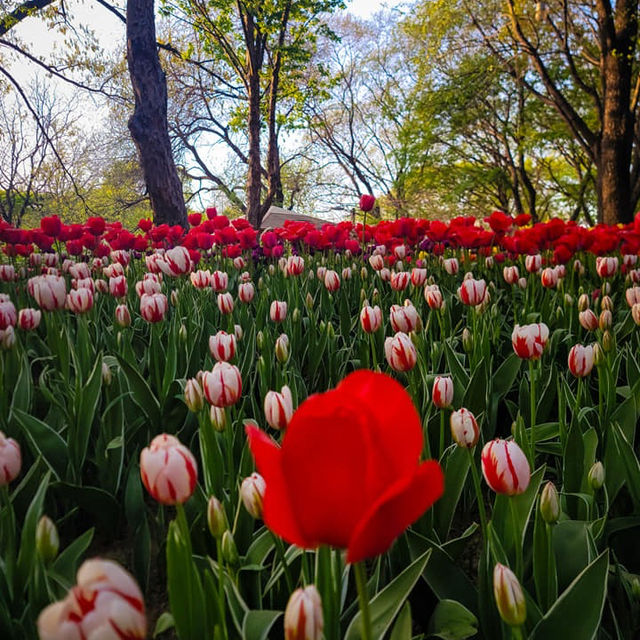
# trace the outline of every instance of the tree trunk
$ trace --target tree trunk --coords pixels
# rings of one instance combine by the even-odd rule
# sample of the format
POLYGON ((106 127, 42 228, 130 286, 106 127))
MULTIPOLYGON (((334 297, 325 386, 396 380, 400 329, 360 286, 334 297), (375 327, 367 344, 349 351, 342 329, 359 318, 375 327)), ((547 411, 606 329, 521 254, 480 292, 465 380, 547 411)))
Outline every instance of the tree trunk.
POLYGON ((247 188, 247 219, 255 228, 259 228, 262 219, 261 202, 262 172, 260 144, 261 124, 260 97, 260 89, 259 76, 257 70, 249 75, 249 96, 248 134, 249 140, 247 188))
POLYGON ((598 153, 596 157, 597 167, 598 218, 606 224, 613 224, 630 222, 632 218, 630 171, 633 127, 631 114, 629 110, 630 84, 630 74, 624 69, 626 62, 613 52, 605 57, 603 67, 604 100, 602 129, 598 153))
POLYGON ((154 0, 127 0, 127 59, 135 100, 134 112, 127 123, 138 152, 154 215, 154 223, 187 226, 186 209, 181 184, 173 157, 168 131, 166 78, 160 64, 157 52, 155 27, 154 0))

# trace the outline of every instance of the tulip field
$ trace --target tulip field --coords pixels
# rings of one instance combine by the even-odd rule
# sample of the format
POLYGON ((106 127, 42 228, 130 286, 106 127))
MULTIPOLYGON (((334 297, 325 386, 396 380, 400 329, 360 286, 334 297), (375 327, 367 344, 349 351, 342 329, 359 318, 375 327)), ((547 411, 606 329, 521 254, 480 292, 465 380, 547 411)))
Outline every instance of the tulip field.
POLYGON ((632 640, 640 636, 640 260, 640 215, 628 226, 586 228, 557 219, 532 225, 528 216, 511 217, 497 211, 483 220, 467 217, 444 222, 414 219, 324 226, 295 222, 259 233, 246 223, 209 212, 189 215, 189 230, 141 221, 134 231, 96 217, 70 226, 51 215, 30 231, 0 223, 0 634, 2 640, 244 639, 329 640, 426 639, 632 640))

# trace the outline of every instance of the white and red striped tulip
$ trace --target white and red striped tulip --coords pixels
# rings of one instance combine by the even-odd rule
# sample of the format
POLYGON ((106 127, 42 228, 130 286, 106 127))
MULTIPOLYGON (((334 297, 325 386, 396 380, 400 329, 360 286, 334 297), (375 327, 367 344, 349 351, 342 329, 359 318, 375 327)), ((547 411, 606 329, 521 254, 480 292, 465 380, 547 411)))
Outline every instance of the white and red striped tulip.
POLYGON ((405 271, 399 271, 391 274, 390 283, 391 288, 395 291, 401 291, 407 288, 410 282, 410 274, 405 271))
POLYGON ((181 444, 177 437, 167 434, 162 434, 155 437, 151 442, 149 446, 144 448, 140 455, 140 466, 141 478, 145 487, 151 496, 161 504, 172 505, 186 502, 192 495, 197 482, 197 464, 195 458, 188 448, 181 444))
POLYGON ((160 294, 162 290, 162 286, 161 283, 155 280, 146 277, 141 281, 136 282, 135 287, 136 293, 140 299, 143 295, 149 295, 160 294))
MULTIPOLYGON (((11 282, 15 280, 16 274, 14 265, 8 264, 0 264, 0 281, 7 282, 11 282)), ((41 255, 39 254, 31 254, 34 255, 41 255)))
POLYGON ((381 271, 384 267, 384 259, 382 255, 378 254, 374 254, 369 257, 369 263, 372 268, 376 271, 381 271))
POLYGON ((236 351, 236 338, 235 334, 229 334, 224 331, 218 331, 216 335, 209 337, 209 348, 212 356, 219 362, 232 360, 235 355, 236 351))
POLYGON ((379 306, 373 306, 375 307, 367 306, 363 307, 360 314, 360 322, 363 330, 367 333, 374 333, 379 329, 382 323, 382 312, 379 306))
POLYGON ((148 322, 155 323, 163 320, 168 309, 168 303, 167 298, 164 294, 158 293, 152 294, 143 294, 140 300, 140 315, 148 322))
POLYGON ((420 328, 421 322, 417 309, 411 304, 402 306, 394 305, 390 308, 390 322, 394 332, 409 333, 420 328))
POLYGON ((454 387, 452 378, 448 376, 436 376, 433 384, 432 393, 432 403, 438 408, 442 409, 450 407, 453 403, 454 391, 454 387))
POLYGON ((300 256, 289 256, 287 260, 286 270, 287 276, 297 276, 301 275, 304 271, 305 263, 304 259, 300 256))
POLYGON ((250 303, 253 299, 255 295, 255 288, 252 282, 243 282, 238 285, 238 299, 242 302, 246 304, 250 303))
POLYGON ((558 273, 555 268, 547 267, 542 272, 540 277, 542 286, 546 288, 553 288, 557 286, 558 280, 558 273))
POLYGON ((219 407, 224 407, 231 406, 239 400, 242 392, 242 380, 240 372, 237 367, 226 362, 217 362, 214 366, 212 371, 207 371, 203 373, 201 382, 204 393, 207 400, 210 404, 219 407))
POLYGON ((296 590, 290 596, 285 612, 284 620, 285 640, 321 640, 323 636, 324 622, 322 604, 320 595, 314 584, 296 590))
POLYGON ((519 279, 519 271, 517 266, 513 265, 514 266, 505 266, 503 269, 503 277, 506 283, 510 285, 513 285, 517 283, 519 279))
POLYGON ((573 346, 569 352, 568 361, 568 366, 571 373, 576 377, 585 377, 590 373, 594 365, 594 351, 592 345, 585 346, 577 344, 573 346))
POLYGON ((193 287, 199 289, 205 289, 211 287, 211 274, 209 270, 198 270, 191 273, 190 276, 190 280, 193 287))
POLYGON ((270 318, 272 322, 279 323, 283 322, 286 318, 287 314, 287 302, 283 301, 273 300, 270 306, 270 318))
POLYGON ((266 483, 263 477, 259 474, 255 472, 242 480, 240 491, 240 496, 245 507, 248 512, 254 519, 262 519, 264 495, 266 490, 266 483))
POLYGON ((63 277, 51 275, 42 275, 30 279, 29 284, 32 295, 42 310, 51 311, 64 308, 66 301, 66 283, 63 277))
POLYGON ((483 449, 481 455, 482 472, 487 483, 494 492, 510 496, 521 494, 527 489, 530 481, 530 468, 528 460, 522 450, 515 441, 510 440, 494 439, 486 444, 483 449))
POLYGON ((228 274, 222 271, 216 270, 211 274, 211 278, 210 280, 212 289, 217 293, 221 293, 226 291, 228 287, 228 274))
POLYGON ((166 251, 162 260, 158 260, 157 265, 164 274, 172 277, 176 277, 188 273, 192 268, 192 264, 189 252, 187 248, 183 246, 178 246, 166 251))
POLYGON ((126 297, 128 290, 128 285, 126 277, 123 275, 118 276, 109 278, 109 292, 113 297, 118 298, 122 298, 126 297))
POLYGON ((115 319, 117 324, 122 327, 126 327, 130 326, 131 322, 131 316, 128 308, 126 304, 121 304, 116 307, 115 312, 115 319))
POLYGON ((578 315, 580 325, 587 331, 595 331, 598 327, 598 318, 594 311, 590 309, 585 309, 584 311, 580 311, 578 315))
POLYGON ((417 351, 411 339, 407 334, 399 332, 393 337, 386 338, 384 345, 386 359, 390 367, 396 371, 409 371, 415 367, 417 360, 417 351))
POLYGON ((83 289, 71 290, 67 296, 67 305, 68 309, 77 314, 87 313, 93 306, 94 298, 91 290, 82 288, 83 289))
POLYGON ((265 417, 268 424, 275 429, 285 429, 288 425, 293 414, 293 404, 292 395, 289 387, 285 385, 282 387, 280 392, 270 391, 265 395, 264 406, 265 417))
POLYGON ((330 292, 336 292, 340 287, 340 278, 337 272, 333 270, 327 270, 324 277, 324 285, 326 289, 330 292))
POLYGON ((459 297, 462 303, 469 306, 478 306, 483 302, 487 293, 487 286, 484 279, 478 280, 471 278, 467 278, 462 283, 458 290, 459 297))
POLYGON ((15 326, 17 322, 18 316, 15 306, 10 300, 4 300, 0 302, 0 330, 3 330, 10 326, 15 326))
POLYGON ((618 268, 618 258, 614 256, 615 257, 608 257, 598 256, 596 259, 596 270, 598 274, 601 278, 605 278, 612 277, 617 272, 618 268))
POLYGON ((0 431, 0 487, 7 485, 15 479, 20 473, 22 462, 20 446, 14 439, 6 437, 4 433, 0 431))
POLYGON ((424 297, 430 309, 438 310, 443 308, 444 301, 443 296, 437 284, 433 284, 425 286, 424 291, 424 297))
POLYGON ((33 308, 24 308, 19 310, 17 318, 17 326, 23 330, 28 331, 37 329, 40 324, 42 315, 41 311, 33 308))
POLYGON ((478 442, 480 433, 476 419, 473 413, 465 408, 462 408, 456 411, 453 411, 450 417, 450 425, 452 437, 455 443, 460 447, 473 448, 478 442))
POLYGON ((232 295, 228 292, 226 292, 217 294, 217 305, 220 312, 224 315, 228 315, 232 313, 234 309, 234 303, 232 295))
POLYGON ((627 303, 630 308, 636 304, 640 304, 640 287, 634 285, 634 287, 626 289, 625 296, 627 303))
POLYGON ((525 359, 537 360, 541 357, 549 337, 549 330, 546 324, 542 323, 521 326, 516 324, 512 333, 512 344, 514 351, 520 358, 525 359))
POLYGON ((533 255, 527 255, 525 258, 525 268, 527 272, 532 273, 537 273, 541 269, 542 263, 542 256, 539 254, 535 254, 533 255))
POLYGON ((427 277, 427 268, 416 268, 418 267, 412 269, 411 274, 411 282, 414 287, 420 287, 424 285, 426 281, 427 277))

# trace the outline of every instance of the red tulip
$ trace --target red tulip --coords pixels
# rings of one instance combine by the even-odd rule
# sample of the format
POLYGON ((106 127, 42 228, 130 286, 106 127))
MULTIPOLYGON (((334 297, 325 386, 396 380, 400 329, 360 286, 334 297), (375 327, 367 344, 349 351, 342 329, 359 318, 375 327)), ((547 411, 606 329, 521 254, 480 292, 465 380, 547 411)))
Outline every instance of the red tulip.
POLYGON ((186 502, 192 496, 197 480, 197 464, 193 455, 176 437, 166 434, 162 434, 155 437, 148 447, 144 448, 140 455, 140 468, 141 478, 146 489, 153 498, 162 504, 173 505, 186 502))
POLYGON ((516 325, 512 333, 512 344, 514 351, 520 358, 525 359, 537 360, 541 357, 549 337, 549 331, 547 325, 543 323, 531 324, 522 326, 516 325))
POLYGON ((351 563, 384 553, 399 535, 443 494, 443 474, 436 461, 419 462, 423 444, 421 422, 408 394, 401 385, 386 375, 359 370, 345 378, 335 390, 311 396, 296 411, 283 439, 281 449, 253 424, 246 427, 250 447, 259 470, 266 482, 263 518, 268 527, 289 542, 304 548, 313 548, 324 544, 347 549, 347 561, 351 563))
POLYGON ((372 210, 375 204, 376 199, 374 195, 364 194, 360 198, 359 203, 359 207, 362 212, 368 212, 372 210))
POLYGON ((494 492, 511 496, 523 493, 528 487, 530 480, 530 467, 525 455, 515 441, 509 440, 494 439, 486 444, 483 449, 481 455, 482 471, 487 483, 494 492))

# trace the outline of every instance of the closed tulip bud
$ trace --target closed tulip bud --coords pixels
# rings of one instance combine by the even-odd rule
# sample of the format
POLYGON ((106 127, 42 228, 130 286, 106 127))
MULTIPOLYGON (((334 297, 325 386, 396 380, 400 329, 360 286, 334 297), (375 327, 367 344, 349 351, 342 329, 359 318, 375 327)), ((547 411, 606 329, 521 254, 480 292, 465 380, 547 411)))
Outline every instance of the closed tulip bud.
POLYGON ((453 401, 454 391, 453 381, 452 381, 451 377, 445 376, 437 376, 434 381, 432 392, 432 403, 438 408, 442 409, 450 407, 453 401))
POLYGON ((238 285, 238 297, 240 301, 246 304, 250 303, 253 299, 255 294, 255 290, 254 286, 252 282, 243 282, 238 285))
POLYGON ((322 640, 324 624, 322 604, 320 596, 315 586, 310 584, 309 586, 295 590, 290 597, 285 612, 284 620, 285 640, 322 640))
POLYGON ((263 330, 259 330, 256 335, 256 345, 259 350, 263 350, 265 342, 264 335, 262 331, 263 330))
POLYGON ((362 288, 361 287, 360 294, 360 303, 364 306, 369 306, 368 299, 367 301, 366 295, 367 297, 366 291, 362 288))
POLYGON ((616 272, 618 268, 618 257, 606 257, 598 256, 596 259, 596 270, 598 274, 601 278, 605 278, 612 277, 616 272))
POLYGON ((580 311, 578 315, 580 325, 587 331, 594 331, 598 326, 598 318, 592 310, 587 308, 583 311, 580 311))
POLYGON ((17 326, 21 329, 27 331, 37 329, 41 321, 42 311, 31 308, 25 308, 18 311, 17 322, 17 326))
POLYGON ((240 496, 246 509, 253 518, 258 519, 262 518, 264 494, 266 489, 266 484, 264 478, 259 474, 254 472, 242 481, 240 491, 240 496))
POLYGON ((380 301, 380 297, 379 290, 376 288, 375 287, 372 293, 372 301, 374 304, 379 302, 380 301))
POLYGON ((361 279, 366 280, 368 276, 368 272, 366 268, 366 267, 362 266, 360 270, 360 275, 361 279))
POLYGON ((324 283, 325 287, 328 291, 333 292, 337 291, 340 287, 340 280, 339 276, 336 271, 332 270, 327 270, 324 277, 324 283))
POLYGON ((289 345, 289 339, 287 334, 280 334, 276 341, 275 346, 275 354, 276 358, 279 363, 284 364, 288 361, 290 352, 289 345))
POLYGON ((596 461, 592 466, 588 474, 588 482, 590 487, 595 491, 600 489, 603 487, 605 480, 605 471, 602 462, 596 461))
POLYGON ((543 520, 548 524, 554 524, 558 521, 560 514, 560 508, 558 492, 553 482, 548 482, 543 489, 540 499, 540 510, 543 520))
POLYGON ((327 324, 327 332, 329 339, 333 339, 335 336, 335 330, 332 323, 329 321, 327 324))
POLYGON ((131 316, 129 311, 127 305, 123 304, 117 306, 115 310, 115 319, 117 324, 122 327, 126 327, 130 326, 131 322, 131 316))
POLYGON ((172 306, 176 307, 178 305, 179 295, 178 291, 174 288, 171 292, 170 297, 170 301, 172 306))
POLYGON ((468 354, 473 351, 473 337, 471 332, 468 327, 465 327, 462 333, 462 343, 464 351, 468 354))
POLYGON ((226 412, 223 407, 219 407, 212 405, 210 408, 210 422, 213 428, 218 432, 222 432, 225 430, 227 422, 226 412))
POLYGON ((526 601, 520 584, 514 573, 507 567, 499 563, 497 563, 494 569, 493 576, 493 585, 495 601, 502 620, 510 626, 515 627, 521 626, 526 621, 526 601))
POLYGON ((477 444, 479 437, 479 430, 477 422, 472 412, 464 408, 462 408, 451 413, 450 420, 450 425, 452 437, 454 441, 459 447, 472 448, 477 444))
POLYGON ((606 330, 602 337, 602 347, 605 353, 609 353, 613 349, 614 343, 613 336, 609 330, 606 330))
POLYGON ((280 392, 272 391, 267 392, 264 401, 264 410, 267 423, 272 427, 276 429, 283 429, 287 427, 293 414, 293 402, 291 392, 287 385, 282 387, 280 392))
POLYGON ((5 329, 0 331, 0 346, 3 350, 7 351, 11 350, 14 346, 16 341, 15 335, 15 331, 13 326, 9 326, 5 329))
POLYGON ((225 562, 232 566, 236 566, 239 561, 239 554, 231 531, 228 529, 223 532, 221 544, 222 552, 222 556, 225 562))
POLYGON ((635 303, 631 309, 631 314, 634 321, 636 325, 640 326, 640 303, 636 304, 635 303))
POLYGON ((237 342, 241 341, 243 337, 244 333, 242 326, 238 324, 234 324, 234 335, 236 339, 237 342))
POLYGON ((313 298, 309 292, 308 292, 305 299, 305 303, 306 307, 310 310, 313 309, 314 303, 314 302, 313 298))
POLYGON ((604 361, 604 351, 599 343, 595 343, 591 346, 593 346, 593 358, 594 366, 599 367, 604 361))
POLYGON ((360 314, 360 321, 362 329, 367 333, 373 333, 379 330, 382 323, 382 312, 379 306, 374 307, 368 306, 363 307, 360 314))
POLYGON ((483 449, 481 455, 482 471, 487 483, 494 492, 510 496, 518 495, 526 491, 530 481, 530 468, 528 460, 520 447, 515 441, 509 440, 494 439, 486 444, 483 449))
POLYGON ((207 522, 210 533, 216 539, 220 539, 228 528, 228 524, 223 505, 220 502, 214 495, 208 500, 207 511, 207 522))
POLYGON ((600 305, 601 305, 601 309, 606 310, 613 311, 614 307, 612 299, 607 295, 606 295, 602 297, 600 305))
POLYGON ((585 293, 583 293, 579 296, 578 301, 578 309, 581 313, 582 312, 586 310, 589 309, 590 304, 589 300, 589 296, 585 293))
POLYGON ((568 294, 565 294, 564 298, 565 302, 565 305, 569 306, 573 306, 574 302, 574 300, 572 296, 568 294))
POLYGON ((178 336, 179 340, 183 343, 186 343, 188 338, 188 332, 186 327, 183 322, 180 327, 178 332, 178 336))
POLYGON ((140 455, 140 472, 143 483, 148 492, 156 501, 166 505, 173 505, 186 502, 192 496, 197 480, 197 463, 192 453, 174 436, 167 434, 162 434, 155 437, 151 442, 149 446, 143 449, 140 455))
POLYGON ((417 351, 411 339, 407 334, 398 332, 394 337, 387 337, 384 344, 385 356, 390 367, 396 371, 409 371, 415 367, 417 360, 417 351))
POLYGON ((102 365, 101 376, 103 385, 107 387, 111 385, 112 381, 112 375, 111 370, 107 363, 103 362, 102 365))
POLYGON ((155 323, 163 320, 168 308, 166 295, 159 293, 153 294, 143 294, 140 299, 140 315, 148 322, 155 323))
POLYGON ((487 293, 487 286, 484 279, 476 280, 472 278, 469 278, 464 280, 458 291, 458 295, 462 303, 469 306, 476 306, 481 304, 484 300, 487 293))
POLYGON ((542 257, 539 253, 535 255, 527 255, 525 259, 525 266, 526 270, 530 273, 534 273, 538 271, 541 267, 542 263, 542 257))
POLYGON ((293 323, 298 323, 300 320, 300 311, 297 307, 293 309, 292 318, 293 323))
POLYGON ((13 438, 6 438, 4 433, 0 431, 0 487, 6 486, 16 478, 20 472, 22 463, 20 446, 13 438))
POLYGON ((58 555, 60 541, 58 532, 55 524, 48 516, 44 515, 39 520, 36 530, 36 549, 43 562, 47 565, 53 561, 58 555))
POLYGON ((193 378, 186 381, 184 395, 185 403, 190 412, 197 413, 204 407, 204 398, 202 388, 197 379, 193 378))
POLYGON ((219 293, 217 297, 217 305, 220 312, 224 315, 228 315, 232 313, 234 308, 234 302, 231 293, 226 292, 224 293, 219 293))
POLYGON ((519 288, 524 289, 528 288, 527 287, 527 279, 524 277, 519 278, 519 279, 517 283, 519 288))

